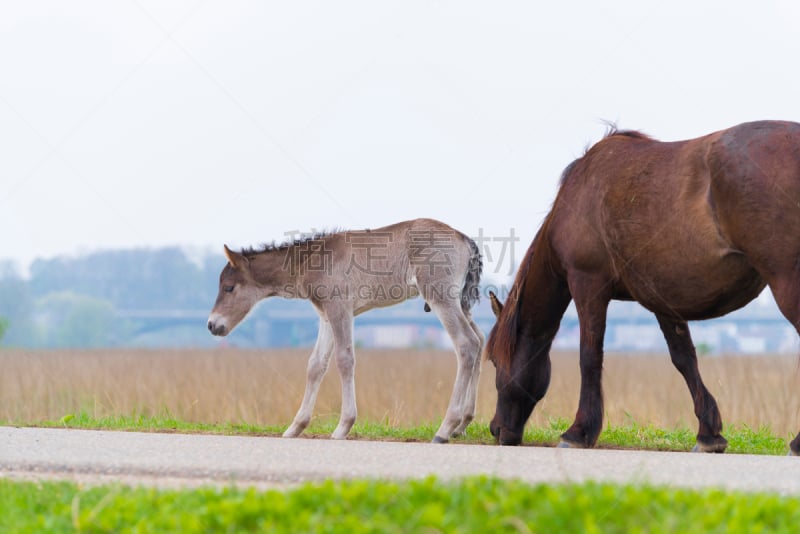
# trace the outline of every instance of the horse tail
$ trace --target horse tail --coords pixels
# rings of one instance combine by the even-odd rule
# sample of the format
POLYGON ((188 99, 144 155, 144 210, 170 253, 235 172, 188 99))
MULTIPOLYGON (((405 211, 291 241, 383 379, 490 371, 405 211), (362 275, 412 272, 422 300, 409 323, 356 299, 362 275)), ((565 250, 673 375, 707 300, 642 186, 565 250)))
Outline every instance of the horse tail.
POLYGON ((464 285, 462 289, 461 300, 462 309, 466 314, 480 298, 480 290, 479 286, 483 263, 480 251, 478 246, 473 239, 466 236, 464 237, 470 249, 470 255, 464 285))

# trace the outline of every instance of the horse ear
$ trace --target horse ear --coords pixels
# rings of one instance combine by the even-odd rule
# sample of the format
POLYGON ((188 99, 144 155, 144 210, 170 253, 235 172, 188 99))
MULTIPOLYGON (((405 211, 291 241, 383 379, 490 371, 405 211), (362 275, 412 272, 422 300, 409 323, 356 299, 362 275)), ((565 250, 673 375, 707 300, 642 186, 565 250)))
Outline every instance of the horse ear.
POLYGON ((228 245, 224 245, 224 252, 227 259, 229 263, 233 268, 237 268, 247 266, 248 262, 247 258, 241 254, 233 251, 226 246, 228 245))
POLYGON ((503 308, 503 304, 492 291, 489 291, 489 296, 491 304, 491 308, 496 318, 499 318, 501 312, 503 308))

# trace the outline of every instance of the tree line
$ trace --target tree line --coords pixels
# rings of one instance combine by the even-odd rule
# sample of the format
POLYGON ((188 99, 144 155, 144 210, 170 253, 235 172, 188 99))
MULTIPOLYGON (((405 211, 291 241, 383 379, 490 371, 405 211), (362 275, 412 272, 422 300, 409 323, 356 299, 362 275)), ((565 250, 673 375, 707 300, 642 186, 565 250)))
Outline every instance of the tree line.
MULTIPOLYGON (((31 265, 29 276, 22 276, 12 262, 0 262, 0 340, 4 346, 31 347, 103 347, 136 344, 137 326, 133 320, 120 320, 121 311, 210 310, 216 296, 219 273, 225 261, 221 255, 208 254, 193 260, 179 247, 101 251, 78 257, 62 257, 35 260, 31 265)), ((161 344, 158 339, 149 339, 139 344, 161 344)), ((157 333, 150 336, 175 336, 177 332, 157 333)))

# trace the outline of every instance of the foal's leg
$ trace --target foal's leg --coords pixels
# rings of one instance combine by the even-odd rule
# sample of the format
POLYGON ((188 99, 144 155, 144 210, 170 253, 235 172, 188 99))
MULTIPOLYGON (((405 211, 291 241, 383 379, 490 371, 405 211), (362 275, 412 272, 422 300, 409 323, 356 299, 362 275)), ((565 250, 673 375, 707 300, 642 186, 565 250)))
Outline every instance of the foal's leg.
POLYGON ((580 361, 581 383, 579 405, 575 420, 568 430, 561 435, 560 447, 575 447, 580 448, 591 447, 595 445, 602 428, 603 410, 602 378, 603 354, 603 346, 606 323, 607 307, 610 300, 609 285, 605 278, 582 275, 569 280, 569 287, 575 301, 580 323, 580 361))
POLYGON ((283 437, 296 437, 302 433, 310 421, 321 382, 328 368, 333 346, 333 336, 328 322, 321 317, 318 336, 308 362, 306 387, 302 404, 289 428, 284 432, 283 437))
POLYGON ((352 342, 353 334, 353 317, 352 312, 342 312, 336 316, 331 318, 331 327, 334 341, 333 350, 341 380, 342 390, 342 400, 340 418, 339 422, 331 437, 335 439, 345 439, 355 422, 357 414, 354 377, 355 365, 354 347, 352 342))
POLYGON ((479 344, 477 353, 478 357, 474 361, 472 372, 463 404, 462 409, 462 420, 452 433, 452 437, 464 436, 466 428, 475 417, 477 395, 477 391, 481 370, 481 355, 483 347, 485 341, 483 333, 467 313, 467 316, 470 326, 475 333, 479 340, 479 344))
POLYGON ((456 377, 454 387, 445 417, 432 441, 436 443, 446 443, 455 431, 463 424, 464 429, 474 416, 474 394, 471 407, 469 406, 468 398, 473 379, 477 388, 477 379, 476 375, 480 370, 480 353, 482 338, 474 329, 469 318, 465 315, 458 300, 448 301, 435 301, 428 299, 429 304, 443 325, 453 343, 458 361, 456 377))
POLYGON ((684 321, 657 314, 657 320, 667 342, 672 362, 684 378, 692 396, 694 404, 694 410, 699 422, 699 427, 696 446, 692 449, 696 452, 724 452, 727 446, 727 442, 724 437, 720 435, 722 424, 720 413, 716 402, 705 386, 699 372, 695 348, 691 338, 688 324, 684 321))

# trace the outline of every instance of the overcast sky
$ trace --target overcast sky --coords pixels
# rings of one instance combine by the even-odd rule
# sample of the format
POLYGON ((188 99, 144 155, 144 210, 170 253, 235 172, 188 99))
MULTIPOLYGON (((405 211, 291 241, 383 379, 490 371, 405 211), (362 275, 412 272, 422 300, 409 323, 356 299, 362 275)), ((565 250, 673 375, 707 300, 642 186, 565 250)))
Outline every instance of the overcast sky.
POLYGON ((771 118, 800 120, 800 2, 665 1, 661 2, 242 2, 220 0, 173 2, 135 1, 1 2, 0 14, 0 257, 15 260, 23 269, 33 258, 80 254, 99 249, 173 245, 218 251, 224 242, 236 247, 283 239, 286 232, 337 227, 366 229, 421 216, 441 219, 468 234, 491 237, 487 274, 509 272, 508 256, 498 265, 502 243, 514 228, 518 262, 554 198, 560 171, 604 133, 603 118, 668 141, 693 137, 748 120, 771 118))

